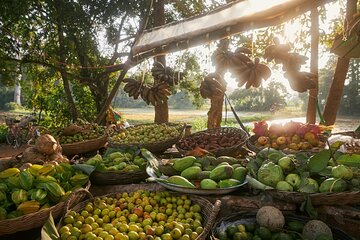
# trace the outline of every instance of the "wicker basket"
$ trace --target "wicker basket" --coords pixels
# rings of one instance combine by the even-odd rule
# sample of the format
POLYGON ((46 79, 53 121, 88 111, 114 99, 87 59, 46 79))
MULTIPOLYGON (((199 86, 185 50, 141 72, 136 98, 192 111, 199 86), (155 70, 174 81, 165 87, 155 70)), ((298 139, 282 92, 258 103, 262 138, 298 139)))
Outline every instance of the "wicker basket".
MULTIPOLYGON (((66 206, 73 206, 79 202, 85 199, 87 190, 81 188, 76 190, 69 196, 65 202, 61 202, 49 208, 44 209, 37 212, 24 215, 17 218, 12 219, 0 220, 0 236, 4 235, 13 234, 17 232, 29 230, 35 228, 41 227, 48 219, 51 212, 54 219, 58 219, 63 216, 66 212, 66 206)), ((89 183, 87 188, 91 187, 89 183)))
MULTIPOLYGON (((214 205, 204 198, 196 196, 190 195, 189 197, 192 202, 197 203, 203 208, 201 212, 204 220, 204 225, 203 223, 204 228, 202 233, 195 239, 199 240, 203 240, 207 239, 207 235, 209 234, 216 219, 216 217, 220 209, 221 201, 217 200, 214 205)), ((81 211, 85 207, 87 203, 93 201, 93 199, 89 199, 78 204, 70 209, 77 212, 81 211)), ((135 185, 126 185, 117 193, 128 192, 133 192, 139 189, 133 186, 135 185)), ((141 189, 152 191, 156 191, 159 187, 154 184, 143 184, 141 189)), ((61 218, 58 225, 58 230, 64 224, 61 218)), ((116 196, 116 193, 112 193, 102 196, 112 197, 116 196)), ((170 194, 179 196, 180 194, 173 192, 170 194)))
POLYGON ((290 192, 274 190, 266 190, 267 193, 275 199, 283 201, 290 203, 301 204, 309 197, 311 201, 312 205, 356 205, 360 203, 360 191, 350 191, 334 193, 310 193, 290 192))
MULTIPOLYGON (((137 143, 127 144, 123 144, 112 141, 110 137, 109 142, 109 147, 118 148, 128 148, 132 147, 145 148, 150 151, 156 153, 162 153, 173 146, 175 144, 183 137, 185 131, 186 125, 184 124, 182 129, 177 137, 172 138, 165 141, 158 142, 154 143, 144 144, 137 143)), ((172 126, 179 126, 179 124, 171 123, 167 123, 167 125, 172 126)), ((150 124, 142 124, 141 125, 137 125, 134 127, 138 126, 145 125, 152 125, 150 124)))
POLYGON ((87 140, 80 142, 68 144, 61 144, 62 150, 62 154, 68 156, 72 156, 78 154, 85 153, 91 151, 95 151, 101 148, 106 144, 107 140, 107 135, 94 139, 87 140))
POLYGON ((145 170, 141 170, 129 172, 117 171, 98 171, 96 170, 91 173, 90 178, 92 184, 99 185, 121 185, 134 183, 138 183, 145 180, 148 176, 145 170))
MULTIPOLYGON (((256 223, 256 212, 239 212, 230 215, 226 217, 219 219, 214 225, 211 234, 210 239, 215 240, 220 240, 215 236, 218 236, 219 231, 225 228, 229 225, 235 224, 239 224, 256 223)), ((329 225, 333 235, 333 239, 336 240, 352 240, 352 238, 341 230, 337 228, 335 228, 331 225, 329 225)), ((304 216, 294 215, 288 214, 284 214, 285 220, 288 221, 297 221, 301 222, 305 224, 307 222, 312 220, 304 216)))
MULTIPOLYGON (((259 147, 255 145, 256 140, 257 142, 257 137, 254 135, 251 135, 246 143, 247 148, 252 151, 256 153, 260 152, 263 148, 259 148, 259 147)), ((286 150, 280 150, 287 154, 292 154, 301 152, 306 153, 313 154, 317 153, 322 150, 324 149, 322 148, 312 148, 314 149, 304 150, 290 150, 292 149, 286 150)), ((325 137, 321 136, 321 140, 322 139, 325 137)))
POLYGON ((185 155, 190 151, 194 149, 200 143, 197 141, 204 141, 205 138, 207 142, 203 142, 204 146, 198 146, 208 151, 216 156, 227 155, 231 154, 237 149, 246 143, 248 136, 245 131, 239 128, 229 127, 221 127, 219 128, 209 129, 192 134, 180 140, 178 144, 176 144, 176 148, 177 148, 179 152, 185 155), (219 139, 236 137, 233 144, 229 146, 223 147, 217 143, 220 147, 212 148, 207 148, 214 140, 214 136, 219 139), (191 147, 184 149, 186 148, 181 147, 185 141, 194 141, 194 143, 191 147))

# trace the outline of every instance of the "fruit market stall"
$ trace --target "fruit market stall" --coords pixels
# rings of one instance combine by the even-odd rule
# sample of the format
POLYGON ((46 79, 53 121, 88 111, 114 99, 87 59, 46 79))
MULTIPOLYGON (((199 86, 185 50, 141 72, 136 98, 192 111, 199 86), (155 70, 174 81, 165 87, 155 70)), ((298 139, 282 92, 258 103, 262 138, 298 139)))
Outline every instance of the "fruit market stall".
MULTIPOLYGON (((145 124, 122 129, 106 129, 96 124, 73 124, 43 135, 19 157, 18 165, 0 171, 0 235, 2 239, 29 239, 29 230, 34 238, 53 239, 195 239, 356 239, 360 234, 359 229, 354 227, 360 223, 360 178, 359 139, 356 132, 350 139, 337 139, 329 133, 330 129, 321 125, 292 122, 285 125, 268 125, 264 122, 256 122, 252 137, 246 129, 226 127, 218 128, 219 123, 214 116, 207 130, 184 136, 186 124, 145 124)), ((249 50, 241 46, 232 53, 224 40, 212 57, 217 66, 217 72, 206 76, 199 89, 204 98, 215 99, 214 95, 221 95, 220 99, 225 97, 221 73, 228 68, 236 75, 239 86, 256 87, 269 77, 269 68, 257 58, 249 58, 249 50)), ((264 57, 282 63, 292 88, 300 93, 314 87, 316 75, 298 70, 304 61, 304 57, 290 51, 290 47, 274 38, 274 44, 267 47, 264 57)), ((182 78, 180 74, 156 62, 151 72, 165 82, 150 87, 130 78, 124 79, 126 71, 118 78, 125 81, 125 91, 133 98, 141 97, 149 104, 155 105, 168 99, 168 86, 182 78)), ((327 1, 289 1, 276 1, 274 9, 265 9, 261 16, 275 16, 267 25, 282 20, 289 15, 295 15, 327 1)), ((157 47, 160 41, 163 50, 169 52, 174 42, 178 48, 184 39, 162 41, 151 37, 156 43, 137 42, 138 52, 134 52, 139 59, 163 53, 157 47)), ((215 35, 213 40, 222 38, 244 29, 240 22, 234 21, 239 28, 232 26, 224 33, 220 34, 213 29, 206 29, 215 35)), ((255 11, 244 19, 255 20, 246 23, 253 27, 264 26, 263 22, 254 22, 259 16, 255 11)), ((228 6, 247 6, 248 1, 236 1, 228 6)), ((143 33, 145 37, 154 34, 155 30, 143 33)), ((186 48, 197 42, 193 42, 185 44, 186 48)), ((198 37, 204 34, 200 30, 198 37)))

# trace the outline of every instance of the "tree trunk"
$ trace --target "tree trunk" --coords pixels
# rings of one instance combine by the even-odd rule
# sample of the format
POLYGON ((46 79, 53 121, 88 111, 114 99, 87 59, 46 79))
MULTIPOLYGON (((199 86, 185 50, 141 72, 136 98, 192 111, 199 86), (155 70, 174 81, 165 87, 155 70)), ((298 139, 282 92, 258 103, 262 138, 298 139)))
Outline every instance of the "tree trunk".
POLYGON ((21 75, 16 79, 14 93, 14 102, 20 106, 21 106, 21 86, 20 82, 22 82, 26 80, 27 78, 26 68, 25 66, 21 66, 20 69, 21 75))
MULTIPOLYGON (((332 83, 329 91, 324 110, 323 115, 326 125, 332 125, 336 122, 336 117, 340 104, 342 95, 343 95, 344 84, 348 70, 349 66, 349 58, 342 58, 338 57, 337 63, 332 83)), ((357 0, 348 0, 346 7, 346 19, 344 25, 344 29, 346 30, 349 23, 352 19, 357 10, 357 0)))
MULTIPOLYGON (((62 63, 66 63, 65 48, 65 42, 64 38, 63 25, 62 12, 61 5, 62 5, 61 1, 55 1, 54 7, 56 8, 57 14, 57 30, 59 42, 59 61, 62 63)), ((69 79, 68 78, 64 64, 60 65, 60 73, 62 77, 64 88, 65 93, 67 101, 70 106, 70 110, 72 121, 76 121, 78 117, 78 114, 75 103, 72 96, 69 79)))
MULTIPOLYGON (((318 48, 319 38, 319 16, 318 9, 316 8, 311 11, 311 51, 310 72, 311 72, 315 74, 318 74, 318 52, 319 46, 318 48)), ((314 124, 316 121, 316 108, 318 93, 318 79, 316 79, 316 88, 312 89, 309 90, 309 94, 308 105, 307 109, 306 122, 314 124)))
MULTIPOLYGON (((164 123, 169 122, 169 118, 168 103, 167 101, 162 102, 164 103, 160 103, 155 106, 155 115, 154 122, 157 123, 164 123)), ((153 12, 154 20, 154 25, 157 26, 165 25, 164 1, 165 2, 164 0, 156 0, 154 4, 154 14, 153 12)), ((160 62, 165 66, 166 66, 166 62, 165 55, 155 57, 155 61, 159 61, 160 62)), ((157 84, 158 82, 155 78, 154 80, 154 84, 157 84)))
POLYGON ((222 110, 224 99, 224 94, 222 94, 217 96, 216 96, 211 99, 211 105, 209 110, 207 114, 208 116, 207 128, 210 129, 217 128, 221 126, 222 116, 222 110))

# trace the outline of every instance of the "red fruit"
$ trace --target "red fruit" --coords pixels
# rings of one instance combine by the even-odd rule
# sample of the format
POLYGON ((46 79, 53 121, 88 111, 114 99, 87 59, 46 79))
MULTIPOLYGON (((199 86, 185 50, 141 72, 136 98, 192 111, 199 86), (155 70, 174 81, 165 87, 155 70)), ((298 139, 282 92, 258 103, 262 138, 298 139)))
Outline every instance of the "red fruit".
POLYGON ((271 125, 269 129, 269 133, 270 135, 274 135, 279 136, 284 135, 284 130, 282 124, 278 124, 275 123, 271 124, 271 125))
POLYGON ((281 136, 277 138, 276 141, 277 145, 280 145, 278 146, 285 144, 287 142, 286 137, 282 136, 281 136))
POLYGON ((259 144, 264 145, 268 144, 270 142, 269 138, 264 136, 260 136, 257 141, 258 141, 259 144))
POLYGON ((138 216, 138 217, 142 217, 143 215, 143 210, 137 207, 134 207, 132 210, 132 212, 138 216))
POLYGON ((295 122, 291 121, 286 123, 285 123, 283 127, 286 134, 286 135, 291 136, 296 133, 297 129, 303 124, 299 122, 295 122))
POLYGON ((268 125, 266 121, 261 121, 257 122, 254 122, 254 126, 253 131, 254 132, 256 136, 267 136, 268 134, 268 125))

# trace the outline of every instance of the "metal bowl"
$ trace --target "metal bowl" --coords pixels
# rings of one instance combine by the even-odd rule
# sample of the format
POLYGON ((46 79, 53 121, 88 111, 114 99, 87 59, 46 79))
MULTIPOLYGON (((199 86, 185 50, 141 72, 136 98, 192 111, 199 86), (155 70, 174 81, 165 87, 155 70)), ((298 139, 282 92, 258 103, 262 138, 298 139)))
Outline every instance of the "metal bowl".
POLYGON ((248 183, 246 179, 242 184, 232 187, 227 188, 207 189, 197 189, 184 187, 177 185, 161 181, 161 179, 166 179, 167 177, 163 175, 159 178, 152 167, 148 166, 146 170, 149 176, 154 178, 154 180, 162 186, 170 190, 174 191, 188 194, 207 195, 221 195, 236 191, 237 190, 248 183))

